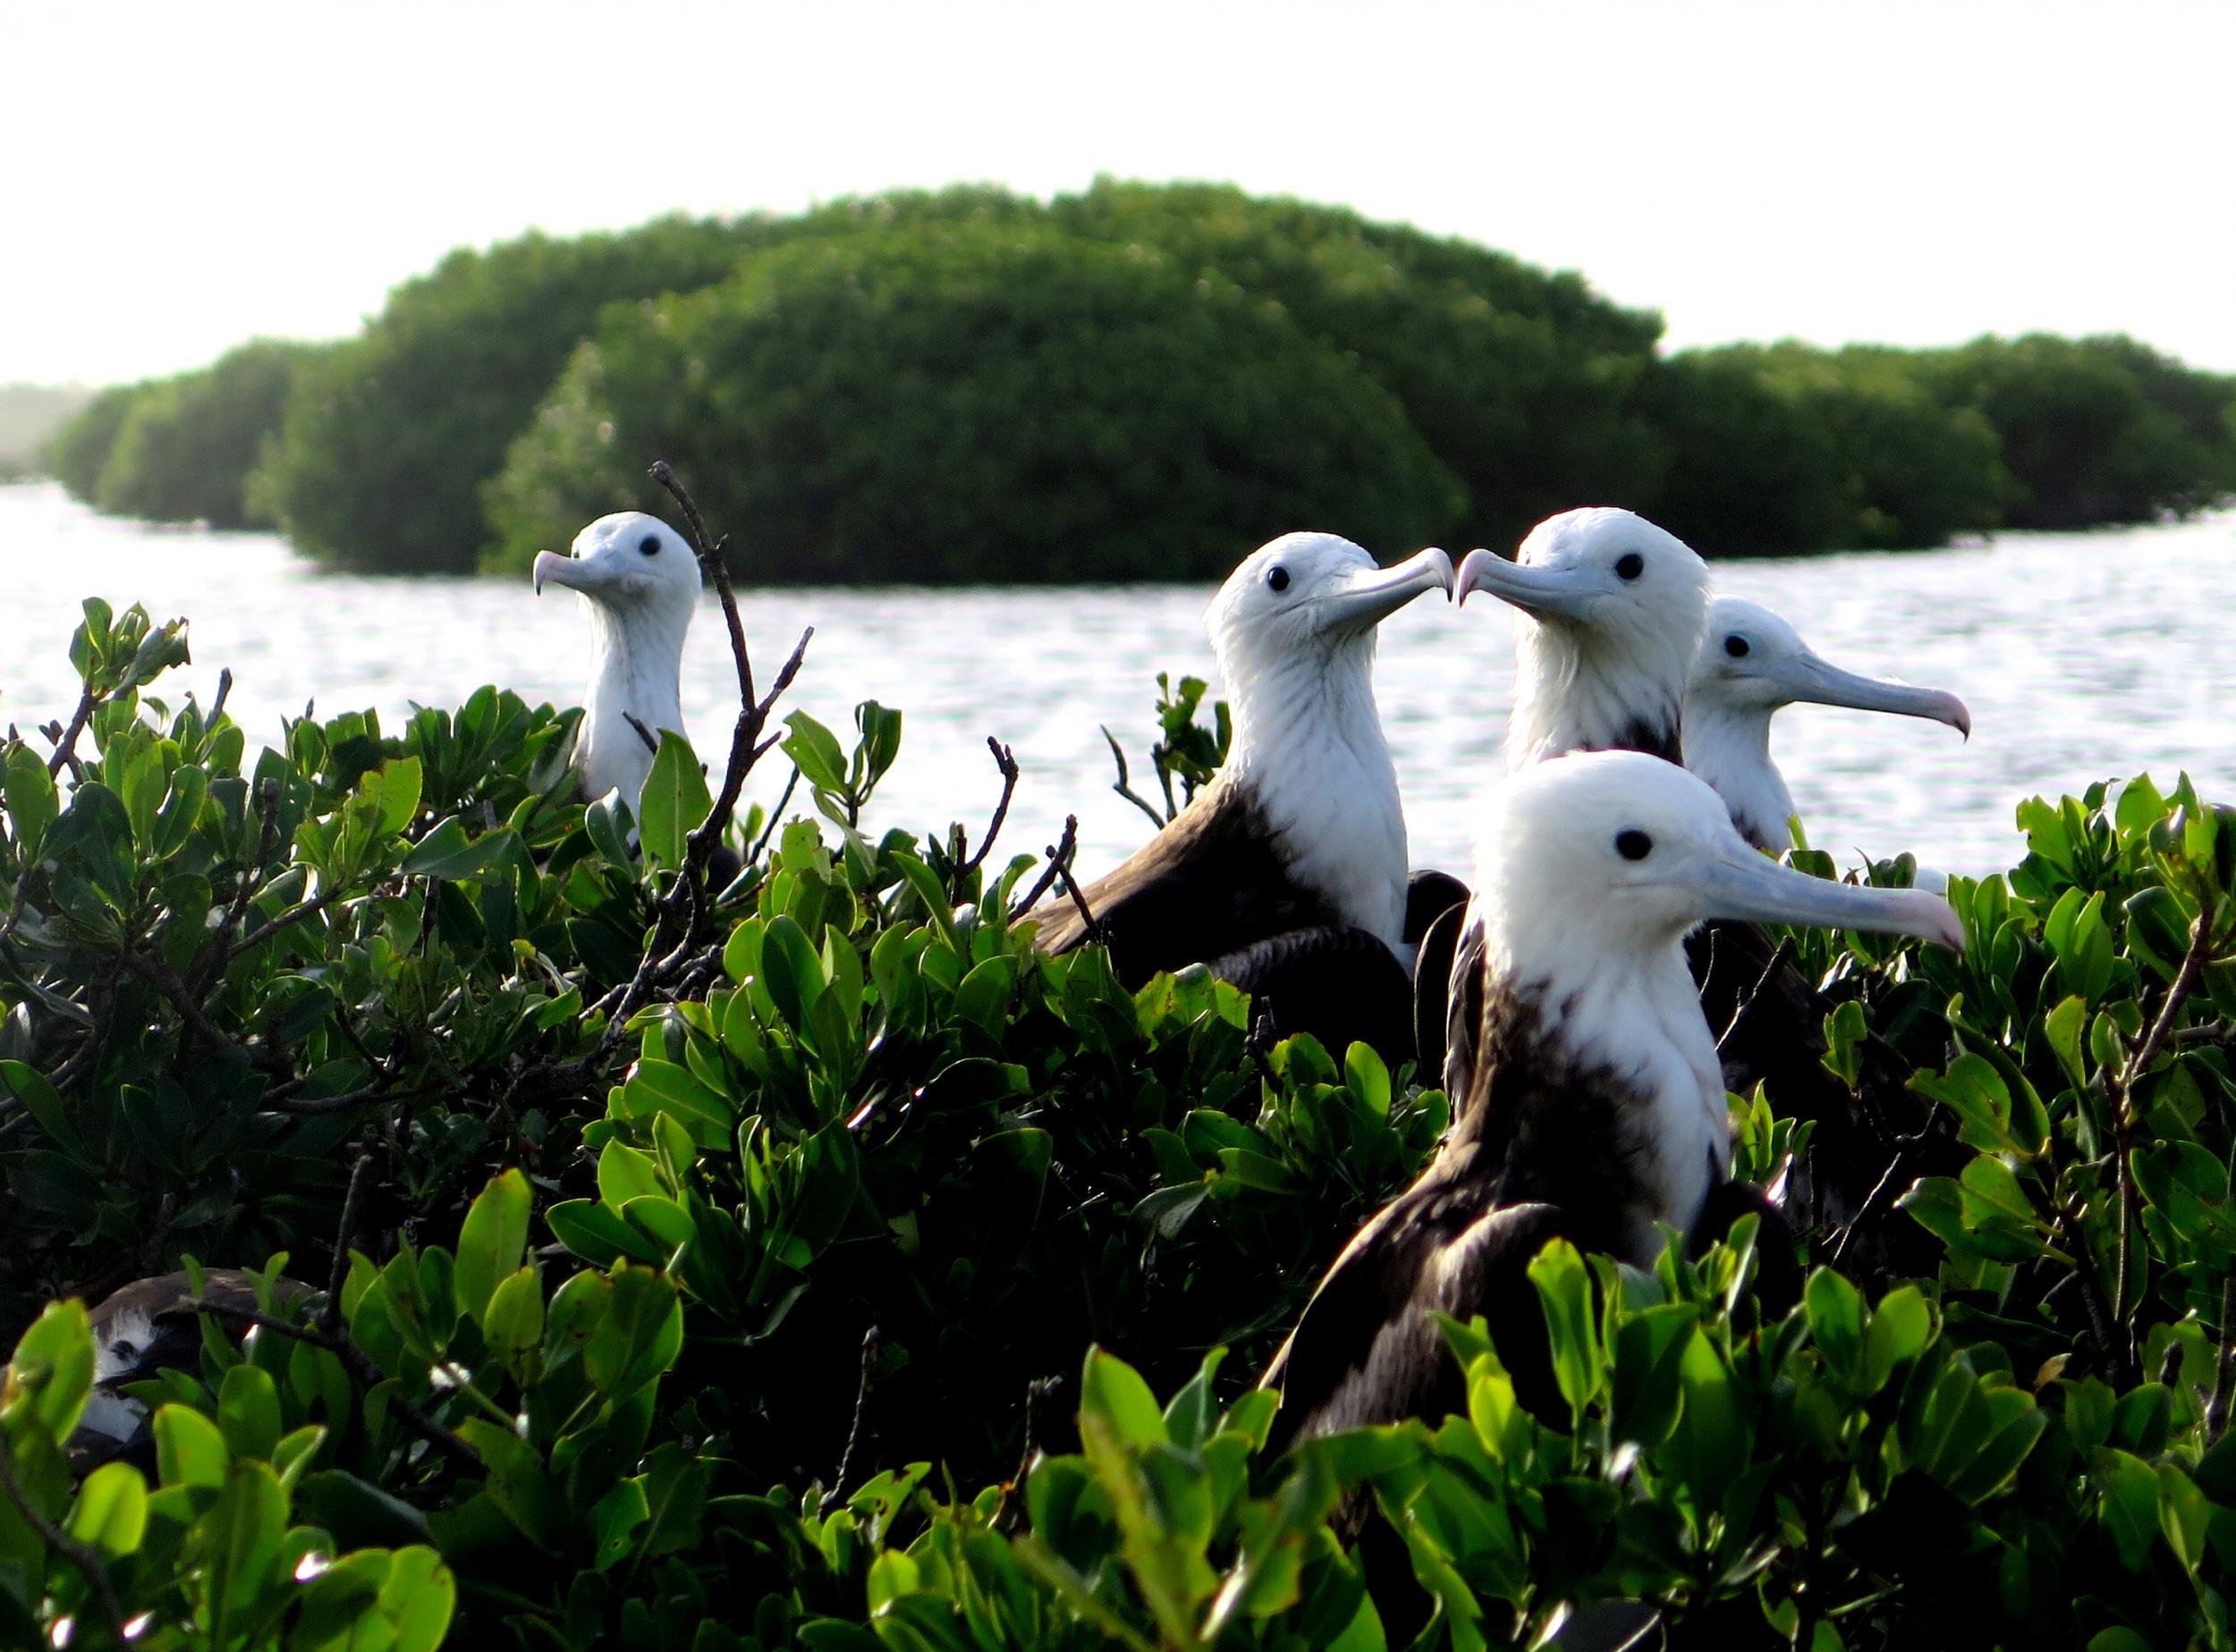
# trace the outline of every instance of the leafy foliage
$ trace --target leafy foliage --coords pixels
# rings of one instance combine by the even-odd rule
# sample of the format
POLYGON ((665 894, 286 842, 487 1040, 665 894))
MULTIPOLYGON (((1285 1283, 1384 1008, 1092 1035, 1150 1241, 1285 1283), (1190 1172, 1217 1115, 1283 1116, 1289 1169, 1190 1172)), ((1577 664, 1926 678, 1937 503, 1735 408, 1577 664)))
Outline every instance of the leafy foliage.
MULTIPOLYGON (((1125 993, 1097 949, 1043 959, 1011 914, 1035 868, 865 826, 902 741, 900 713, 865 704, 851 741, 795 713, 783 740, 813 813, 738 823, 747 869, 715 907, 716 943, 607 1045, 606 1027, 706 797, 680 741, 632 856, 624 815, 566 801, 560 764, 573 718, 491 690, 391 734, 362 715, 297 724, 255 761, 219 708, 150 695, 187 655, 184 629, 91 604, 72 649, 87 692, 60 750, 0 756, 1 1312, 23 1332, 0 1398, 0 1639, 162 1646, 639 1645, 682 1648, 1528 1646, 1576 1614, 1604 1624, 1657 1614, 1682 1644, 2227 1646, 2236 1457, 2229 1438, 2236 819, 2142 780, 2019 810, 2029 852, 2009 876, 1952 885, 1973 944, 1963 958, 1876 938, 1795 935, 1795 955, 1835 1000, 1829 1065, 1852 1073, 1862 1039, 1895 1044, 1972 1154, 1946 1182, 1893 1173, 1870 1222, 1922 1224, 1944 1249, 1930 1277, 1851 1278, 1825 1234, 1800 1305, 1769 1319, 1753 1298, 1757 1234, 1645 1273, 1551 1245, 1531 1268, 1551 1334, 1559 1414, 1527 1413, 1482 1326, 1446 1326, 1469 1381, 1466 1415, 1336 1435, 1266 1458, 1274 1397, 1247 1387, 1342 1240, 1434 1152, 1447 1104, 1367 1049, 1253 1044, 1239 995, 1194 970, 1125 993), (73 1486, 63 1453, 94 1366, 80 1294, 192 1258, 327 1283, 334 1296, 267 1301, 257 1336, 213 1309, 197 1365, 138 1388, 154 1417, 154 1475, 120 1461, 73 1486)), ((1182 786, 1220 757, 1196 684, 1163 685, 1156 768, 1182 786)), ((1772 1094, 1733 1103, 1742 1165, 1773 1174, 1796 1139, 1772 1094)))

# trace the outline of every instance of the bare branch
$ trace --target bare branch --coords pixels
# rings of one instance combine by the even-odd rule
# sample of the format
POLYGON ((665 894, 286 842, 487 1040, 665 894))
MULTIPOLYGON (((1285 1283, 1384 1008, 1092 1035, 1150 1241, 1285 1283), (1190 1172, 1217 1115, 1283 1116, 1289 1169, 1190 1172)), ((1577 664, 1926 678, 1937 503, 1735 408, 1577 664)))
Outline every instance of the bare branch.
POLYGON ((1118 771, 1118 776, 1113 786, 1114 792, 1140 809, 1159 831, 1169 822, 1170 814, 1161 814, 1155 806, 1131 788, 1128 766, 1122 748, 1105 724, 1100 730, 1109 747, 1118 771))
POLYGON ((955 827, 955 885, 952 894, 960 899, 961 880, 984 864, 1002 830, 1021 772, 1011 748, 1002 743, 996 737, 989 735, 986 742, 1002 776, 1003 789, 977 852, 967 860, 961 859, 965 845, 961 826, 955 827))
POLYGON ((2131 1165, 2137 1116, 2132 1092, 2166 1042, 2174 1018, 2194 987, 2211 948, 2212 934, 2207 906, 2201 902, 2183 958, 2156 1019, 2129 1056, 2115 1081, 2107 1073, 2107 1097, 2114 1112, 2119 1205, 2117 1262, 2111 1310, 2115 1322, 2123 1322, 2130 1298, 2131 1248, 2138 1193, 2131 1165))
POLYGON ((1076 816, 1069 816, 1059 843, 1043 851, 1047 858, 1043 872, 1028 894, 1013 905, 1008 916, 1012 923, 1036 907, 1058 879, 1065 877, 1076 852, 1076 816))

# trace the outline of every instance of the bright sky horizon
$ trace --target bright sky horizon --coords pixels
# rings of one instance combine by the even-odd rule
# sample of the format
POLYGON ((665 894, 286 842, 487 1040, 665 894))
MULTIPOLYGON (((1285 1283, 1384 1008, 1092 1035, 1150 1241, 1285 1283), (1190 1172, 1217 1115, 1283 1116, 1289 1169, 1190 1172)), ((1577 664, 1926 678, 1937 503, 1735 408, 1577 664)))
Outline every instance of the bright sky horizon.
POLYGON ((0 8, 10 256, 0 259, 0 382, 115 382, 197 367, 250 336, 340 336, 455 246, 631 225, 663 213, 788 212, 842 196, 985 181, 1042 197, 1083 188, 1097 175, 1224 180, 1463 237, 1585 276, 1617 302, 1662 310, 1671 348, 1754 338, 1938 345, 1986 333, 2126 331, 2197 366, 2236 371, 2236 151, 2226 116, 2236 5, 2155 0, 2111 7, 1981 0, 1869 4, 1486 4, 794 7, 480 3, 185 7, 92 3, 0 8))

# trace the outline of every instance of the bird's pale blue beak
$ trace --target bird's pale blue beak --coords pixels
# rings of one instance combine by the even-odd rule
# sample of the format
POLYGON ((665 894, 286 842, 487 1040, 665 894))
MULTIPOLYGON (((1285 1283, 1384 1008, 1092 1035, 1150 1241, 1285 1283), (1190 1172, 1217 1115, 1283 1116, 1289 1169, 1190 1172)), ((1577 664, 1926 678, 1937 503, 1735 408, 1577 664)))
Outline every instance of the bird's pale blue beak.
POLYGON ((1454 574, 1447 554, 1434 546, 1388 568, 1359 569, 1321 600, 1324 624, 1329 628, 1362 629, 1373 626, 1431 589, 1451 592, 1454 574))
POLYGON ((1943 896, 1919 889, 1890 889, 1838 883, 1808 876, 1746 848, 1734 834, 1730 848, 1714 852, 1686 881, 1697 896, 1698 917, 1910 936, 1962 951, 1966 941, 1961 919, 1943 896))
POLYGON ((1951 725, 1969 740, 1972 724, 1966 704, 1953 693, 1867 677, 1835 667, 1806 651, 1783 661, 1769 677, 1791 700, 1924 718, 1951 725))
POLYGON ((1485 591, 1532 615, 1580 619, 1586 616, 1592 600, 1604 593, 1605 585, 1596 570, 1580 566, 1558 568, 1517 563, 1479 547, 1469 552, 1460 567, 1454 591, 1461 606, 1473 591, 1485 591))

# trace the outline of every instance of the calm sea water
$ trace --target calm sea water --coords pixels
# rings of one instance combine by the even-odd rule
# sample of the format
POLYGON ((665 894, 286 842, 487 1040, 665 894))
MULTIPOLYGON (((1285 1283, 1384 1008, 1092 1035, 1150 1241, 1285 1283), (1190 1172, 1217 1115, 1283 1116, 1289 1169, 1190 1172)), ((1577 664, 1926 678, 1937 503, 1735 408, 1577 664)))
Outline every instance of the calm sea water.
MULTIPOLYGON (((2022 851, 2012 818, 2019 800, 2115 775, 2189 769, 2212 795, 2236 797, 2236 657, 2226 617, 2236 611, 2236 514, 2186 523, 2082 535, 2006 535, 1978 546, 1902 555, 1861 554, 1719 565, 1718 588, 1776 607, 1835 664, 1955 690, 1975 714, 1969 744, 1938 724, 1802 706, 1781 714, 1773 744, 1815 841, 1843 858, 1911 849, 1930 864, 1967 872, 2004 867, 2022 851)), ((255 739, 275 739, 283 715, 376 707, 394 727, 413 704, 453 705, 485 682, 564 705, 578 696, 587 670, 587 636, 572 595, 531 596, 528 579, 360 578, 320 572, 274 536, 171 529, 95 516, 48 485, 0 486, 0 721, 41 724, 75 704, 65 643, 87 594, 191 619, 194 665, 160 691, 212 693, 220 665, 234 671, 232 708, 255 739)), ((1002 848, 1039 851, 1078 813, 1086 868, 1102 869, 1143 840, 1148 823, 1109 790, 1114 770, 1098 726, 1107 724, 1138 759, 1149 742, 1156 671, 1212 674, 1198 618, 1208 591, 1185 588, 747 590, 741 606, 764 679, 809 623, 817 632, 791 702, 844 732, 857 700, 872 698, 906 711, 904 752, 875 803, 870 825, 924 830, 961 818, 977 835, 998 790, 985 736, 1012 743, 1024 771, 1002 848)), ((1512 690, 1512 613, 1486 599, 1461 612, 1427 597, 1383 627, 1376 692, 1402 783, 1416 863, 1463 868, 1469 856, 1469 801, 1495 774, 1512 690)), ((718 612, 709 597, 686 650, 683 705, 702 750, 722 747, 734 705, 718 612)), ((772 760, 753 790, 770 801, 787 770, 772 760)))

